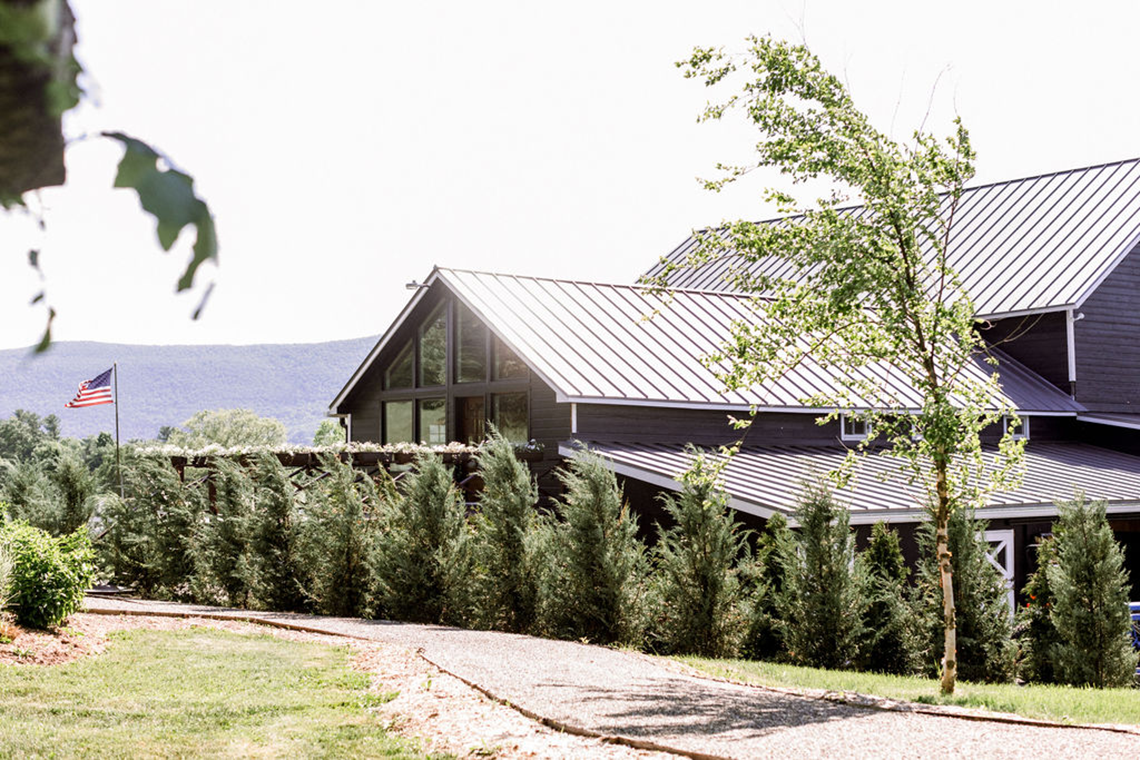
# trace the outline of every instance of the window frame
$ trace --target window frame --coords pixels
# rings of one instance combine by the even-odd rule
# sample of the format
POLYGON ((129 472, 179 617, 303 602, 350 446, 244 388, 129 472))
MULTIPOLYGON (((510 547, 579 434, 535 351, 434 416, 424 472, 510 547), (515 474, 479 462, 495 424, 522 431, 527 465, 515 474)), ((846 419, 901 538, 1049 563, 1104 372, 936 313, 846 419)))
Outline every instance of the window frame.
MULTIPOLYGON (((1027 414, 1020 414, 1018 417, 1021 423, 1019 429, 1010 435, 1011 440, 1017 441, 1022 440, 1028 441, 1031 440, 1031 415, 1027 414)), ((1002 420, 1001 437, 1004 437, 1009 430, 1011 422, 1011 415, 1003 415, 1002 420)))
POLYGON ((853 415, 845 413, 841 413, 840 418, 840 439, 845 442, 857 442, 871 439, 873 428, 869 420, 856 420, 853 415), (863 433, 848 432, 848 423, 861 425, 865 428, 863 433))
POLYGON ((385 442, 387 427, 387 403, 395 401, 412 401, 412 443, 426 442, 426 431, 421 429, 419 406, 421 400, 441 397, 445 400, 446 442, 455 442, 459 435, 461 408, 459 398, 481 396, 484 401, 485 424, 495 422, 492 416, 495 395, 516 393, 525 395, 527 436, 530 441, 532 421, 531 388, 533 374, 529 366, 519 357, 523 369, 517 377, 495 379, 498 358, 497 343, 506 344, 474 310, 467 307, 457 298, 449 294, 432 303, 425 303, 424 318, 402 326, 399 334, 405 337, 394 352, 392 362, 385 363, 378 398, 379 441, 385 442), (459 324, 462 309, 466 309, 483 327, 484 371, 482 380, 459 382, 459 324), (444 354, 444 385, 421 385, 423 347, 423 336, 441 313, 444 318, 445 335, 444 354), (389 371, 397 359, 410 348, 412 362, 412 387, 387 388, 389 371))

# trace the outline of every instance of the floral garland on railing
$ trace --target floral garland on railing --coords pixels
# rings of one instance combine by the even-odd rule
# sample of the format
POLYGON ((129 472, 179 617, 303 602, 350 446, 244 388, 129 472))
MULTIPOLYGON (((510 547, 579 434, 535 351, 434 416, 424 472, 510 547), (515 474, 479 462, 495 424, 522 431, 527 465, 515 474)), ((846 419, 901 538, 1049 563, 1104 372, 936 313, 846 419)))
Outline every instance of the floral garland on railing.
MULTIPOLYGON (((248 456, 263 453, 294 455, 313 454, 373 453, 397 455, 443 454, 476 456, 483 448, 479 445, 469 445, 457 442, 434 445, 406 442, 383 444, 368 442, 352 442, 320 446, 287 444, 279 446, 253 446, 225 447, 215 444, 199 449, 188 449, 165 443, 140 443, 134 445, 139 453, 164 457, 198 458, 211 456, 232 457, 248 456)), ((517 454, 534 454, 544 452, 544 445, 532 439, 524 443, 513 443, 517 454)))

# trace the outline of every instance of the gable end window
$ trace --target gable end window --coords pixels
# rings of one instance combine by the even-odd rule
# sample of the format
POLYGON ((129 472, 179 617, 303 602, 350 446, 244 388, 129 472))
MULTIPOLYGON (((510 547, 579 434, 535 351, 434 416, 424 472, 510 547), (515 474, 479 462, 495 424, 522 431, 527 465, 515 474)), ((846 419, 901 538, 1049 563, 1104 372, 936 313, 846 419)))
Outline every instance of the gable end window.
POLYGON ((396 389, 411 388, 413 384, 413 341, 409 340, 392 362, 384 375, 384 389, 396 389))
POLYGON ((443 386, 446 382, 446 353, 447 345, 446 309, 441 305, 428 319, 420 329, 418 342, 419 352, 419 387, 430 387, 443 386))
POLYGON ((391 358, 383 371, 379 403, 379 436, 383 443, 413 442, 440 445, 455 441, 478 445, 485 438, 491 423, 511 442, 526 442, 530 435, 530 372, 528 366, 464 302, 454 298, 443 298, 420 313, 427 315, 403 327, 404 343, 393 343, 391 358))

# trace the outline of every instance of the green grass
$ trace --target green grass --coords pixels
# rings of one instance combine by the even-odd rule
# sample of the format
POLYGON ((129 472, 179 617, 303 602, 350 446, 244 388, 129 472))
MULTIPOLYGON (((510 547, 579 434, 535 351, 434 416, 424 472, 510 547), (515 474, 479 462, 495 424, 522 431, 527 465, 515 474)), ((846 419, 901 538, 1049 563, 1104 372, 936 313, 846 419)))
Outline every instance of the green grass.
POLYGON ((175 632, 133 631, 116 634, 105 654, 53 667, 0 666, 0 757, 423 757, 410 742, 385 733, 380 721, 368 708, 394 696, 367 693, 368 677, 349 668, 349 651, 345 647, 285 641, 268 636, 248 636, 201 628, 175 632))
POLYGON ((938 680, 845 671, 836 671, 764 662, 736 660, 715 660, 685 657, 677 659, 711 675, 768 686, 854 692, 899 700, 987 709, 992 711, 1013 713, 1026 717, 1074 723, 1140 724, 1140 689, 1112 689, 1102 690, 1045 685, 983 684, 959 682, 954 696, 941 697, 938 680))

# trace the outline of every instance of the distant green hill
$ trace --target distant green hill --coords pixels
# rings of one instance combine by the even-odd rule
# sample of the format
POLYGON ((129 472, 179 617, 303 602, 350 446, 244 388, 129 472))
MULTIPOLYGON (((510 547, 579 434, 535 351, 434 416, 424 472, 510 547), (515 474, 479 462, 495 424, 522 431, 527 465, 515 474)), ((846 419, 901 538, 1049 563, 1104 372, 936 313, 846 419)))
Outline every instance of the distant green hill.
POLYGON ((63 405, 72 399, 79 383, 109 368, 116 360, 119 365, 120 423, 122 440, 154 438, 163 425, 178 426, 200 409, 247 408, 282 421, 288 429, 290 442, 309 444, 330 403, 377 340, 368 338, 309 344, 145 346, 88 342, 58 342, 44 355, 33 357, 27 349, 0 350, 0 420, 9 416, 17 409, 26 409, 40 415, 57 414, 64 436, 82 437, 102 431, 114 432, 114 407, 110 405, 66 410, 63 405))

